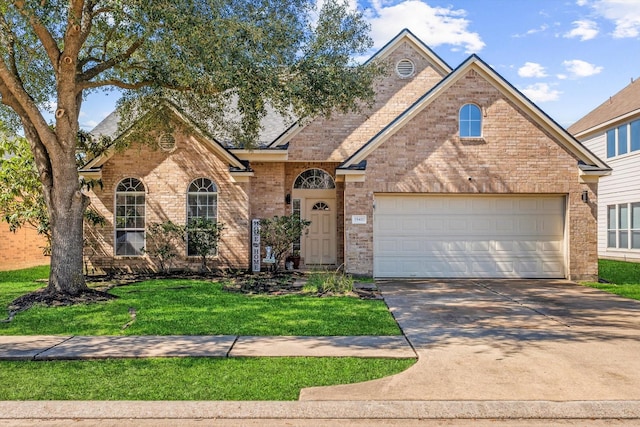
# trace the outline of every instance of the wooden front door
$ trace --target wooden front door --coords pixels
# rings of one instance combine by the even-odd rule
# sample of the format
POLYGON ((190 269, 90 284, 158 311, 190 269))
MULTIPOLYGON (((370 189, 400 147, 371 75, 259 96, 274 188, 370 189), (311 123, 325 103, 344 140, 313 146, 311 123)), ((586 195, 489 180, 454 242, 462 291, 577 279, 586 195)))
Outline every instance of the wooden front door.
POLYGON ((336 200, 328 198, 308 198, 304 200, 304 212, 303 217, 311 222, 308 234, 303 235, 301 251, 306 265, 335 265, 337 261, 336 258, 336 200))

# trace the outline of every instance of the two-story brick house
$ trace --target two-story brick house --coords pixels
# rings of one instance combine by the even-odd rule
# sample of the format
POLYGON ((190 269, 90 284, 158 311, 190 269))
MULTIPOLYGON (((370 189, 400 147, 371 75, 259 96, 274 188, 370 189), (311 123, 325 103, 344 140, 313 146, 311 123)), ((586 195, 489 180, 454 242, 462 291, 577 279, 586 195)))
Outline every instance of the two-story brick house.
MULTIPOLYGON (((184 224, 190 215, 210 216, 227 226, 212 266, 250 268, 252 219, 298 212, 313 223, 299 245, 305 265, 343 265, 347 272, 378 277, 541 277, 583 279, 597 276, 596 221, 595 205, 598 177, 610 172, 606 165, 474 54, 454 70, 411 33, 405 29, 372 58, 389 64, 389 75, 377 82, 375 104, 363 114, 337 114, 274 131, 272 120, 265 127, 261 148, 251 151, 228 147, 191 124, 187 115, 168 105, 176 123, 187 123, 191 132, 165 136, 167 148, 153 151, 144 145, 133 146, 124 152, 111 151, 89 162, 80 174, 102 180, 104 187, 92 190, 92 205, 109 220, 105 227, 86 230, 94 241, 91 263, 98 268, 144 268, 152 263, 143 252, 146 225, 168 219, 184 224), (124 212, 135 212, 132 217, 124 218, 124 212)), ((198 264, 185 247, 180 265, 198 264)))
POLYGON ((640 82, 636 79, 567 129, 588 148, 601 158, 606 159, 607 164, 613 169, 611 175, 601 179, 599 185, 598 222, 598 253, 603 258, 640 261, 640 82))

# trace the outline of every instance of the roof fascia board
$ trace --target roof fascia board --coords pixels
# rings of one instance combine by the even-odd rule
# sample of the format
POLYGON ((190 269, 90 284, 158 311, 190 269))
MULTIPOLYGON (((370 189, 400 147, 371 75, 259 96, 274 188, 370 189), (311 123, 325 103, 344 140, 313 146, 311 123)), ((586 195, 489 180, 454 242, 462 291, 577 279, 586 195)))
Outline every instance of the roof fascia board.
POLYGON ((293 124, 272 142, 266 148, 275 148, 279 146, 287 144, 290 140, 298 134, 304 127, 300 120, 298 120, 293 124))
POLYGON ((175 106, 172 103, 166 102, 166 107, 170 109, 177 117, 191 128, 203 143, 208 147, 216 154, 217 154, 225 160, 233 167, 241 169, 246 169, 246 165, 228 149, 221 144, 214 138, 209 136, 187 117, 175 106))
POLYGON ((610 170, 609 166, 583 145, 568 132, 565 128, 561 126, 499 74, 478 57, 476 55, 472 55, 475 59, 471 65, 487 80, 490 82, 508 98, 528 113, 531 117, 536 117, 539 124, 559 141, 563 146, 580 160, 593 164, 604 170, 610 170))
MULTIPOLYGON (((162 101, 156 108, 168 107, 176 117, 191 128, 200 142, 205 144, 205 146, 224 160, 229 162, 230 166, 241 169, 246 169, 246 165, 230 151, 213 138, 204 133, 198 126, 189 119, 172 103, 168 101, 162 101)), ((113 145, 81 168, 80 170, 86 170, 98 168, 108 161, 115 153, 115 149, 113 145)), ((114 140, 114 142, 128 133, 133 128, 134 124, 114 140)), ((153 114, 155 110, 147 112, 143 117, 148 114, 153 114)))
POLYGON ((438 97, 438 95, 450 87, 456 81, 458 76, 467 68, 463 66, 470 61, 468 60, 460 66, 426 93, 371 139, 342 164, 339 166, 342 168, 347 168, 359 163, 367 158, 366 157, 380 145, 399 130, 438 97))
POLYGON ((640 116, 640 109, 637 109, 616 117, 592 127, 575 134, 574 137, 579 138, 584 138, 594 133, 605 130, 605 129, 629 120, 636 116, 640 116))
MULTIPOLYGON (((365 65, 375 60, 385 60, 402 41, 407 40, 412 43, 418 52, 421 53, 443 77, 452 72, 452 70, 450 66, 421 40, 408 29, 404 29, 367 60, 365 65)), ((298 121, 288 129, 268 146, 268 148, 273 148, 285 144, 298 134, 305 126, 298 121)), ((307 123, 311 122, 315 119, 309 119, 307 123)))
POLYGON ((248 161, 275 162, 288 161, 288 150, 280 149, 257 149, 253 150, 241 149, 231 149, 230 151, 240 159, 248 161))
POLYGON ((399 116, 364 145, 339 167, 346 168, 365 160, 368 155, 418 114, 469 70, 474 69, 509 99, 533 117, 537 118, 539 123, 567 149, 579 159, 596 165, 603 170, 611 170, 608 166, 572 136, 495 71, 474 54, 470 57, 437 85, 419 99, 399 116))

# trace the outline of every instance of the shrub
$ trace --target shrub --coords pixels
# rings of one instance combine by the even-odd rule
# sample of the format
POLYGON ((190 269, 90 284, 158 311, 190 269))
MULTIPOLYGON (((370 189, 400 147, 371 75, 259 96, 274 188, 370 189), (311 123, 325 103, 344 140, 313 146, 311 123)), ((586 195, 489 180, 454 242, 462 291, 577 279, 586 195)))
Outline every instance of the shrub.
POLYGON ((286 216, 277 216, 270 218, 260 220, 260 233, 261 241, 265 247, 270 245, 275 261, 275 270, 277 270, 284 254, 288 253, 292 248, 293 243, 299 240, 303 232, 305 232, 311 223, 310 221, 300 218, 298 214, 293 214, 286 216))
POLYGON ((216 254, 221 234, 224 229, 224 224, 208 218, 197 217, 190 220, 186 228, 187 234, 188 254, 195 254, 201 258, 201 271, 207 271, 207 266, 206 262, 208 256, 216 254))
POLYGON ((146 237, 146 245, 144 252, 157 259, 160 269, 163 273, 167 273, 171 267, 172 260, 178 256, 178 248, 180 243, 184 242, 185 228, 168 220, 161 223, 151 223, 148 227, 146 237))

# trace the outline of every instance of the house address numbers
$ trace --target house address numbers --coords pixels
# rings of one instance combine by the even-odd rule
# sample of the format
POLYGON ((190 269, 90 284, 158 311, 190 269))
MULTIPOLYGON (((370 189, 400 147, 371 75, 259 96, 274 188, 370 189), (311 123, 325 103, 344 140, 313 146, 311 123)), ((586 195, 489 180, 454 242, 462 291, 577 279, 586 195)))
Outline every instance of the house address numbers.
POLYGON ((367 224, 367 215, 352 215, 352 224, 367 224))

